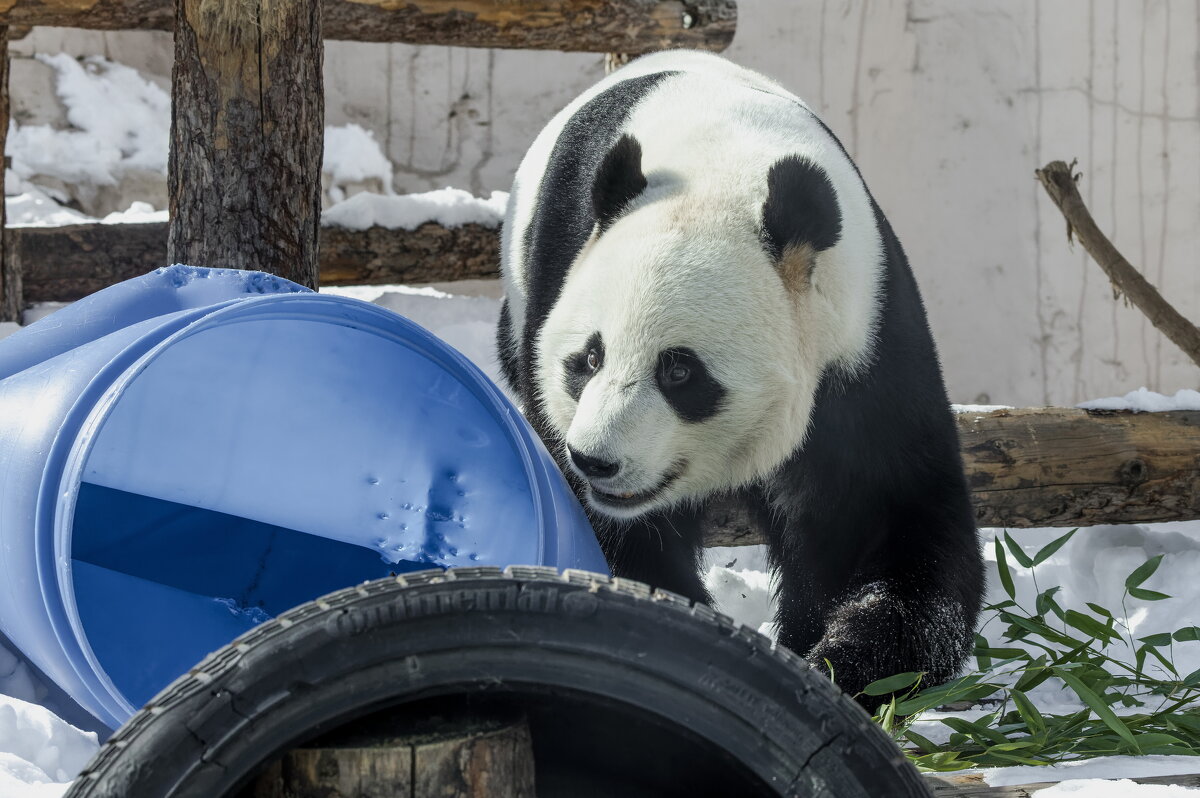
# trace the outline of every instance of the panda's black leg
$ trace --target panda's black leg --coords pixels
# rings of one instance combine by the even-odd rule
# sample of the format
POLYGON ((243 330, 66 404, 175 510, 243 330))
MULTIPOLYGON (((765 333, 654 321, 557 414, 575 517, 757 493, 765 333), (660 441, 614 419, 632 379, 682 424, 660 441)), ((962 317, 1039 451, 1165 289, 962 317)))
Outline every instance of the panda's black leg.
POLYGON ((699 572, 702 555, 702 530, 698 514, 685 511, 672 511, 667 513, 655 513, 633 521, 617 523, 603 519, 593 519, 602 548, 614 575, 647 583, 652 587, 672 591, 695 601, 710 603, 711 599, 699 572))
MULTIPOLYGON (((861 585, 831 607, 826 615, 824 634, 803 654, 814 666, 832 670, 834 680, 842 690, 853 696, 859 693, 871 682, 903 672, 924 672, 923 685, 930 686, 949 681, 971 648, 971 637, 962 630, 970 626, 963 621, 964 608, 931 584, 914 591, 915 583, 881 580, 861 585)), ((870 710, 878 706, 886 697, 859 696, 858 701, 870 710)))

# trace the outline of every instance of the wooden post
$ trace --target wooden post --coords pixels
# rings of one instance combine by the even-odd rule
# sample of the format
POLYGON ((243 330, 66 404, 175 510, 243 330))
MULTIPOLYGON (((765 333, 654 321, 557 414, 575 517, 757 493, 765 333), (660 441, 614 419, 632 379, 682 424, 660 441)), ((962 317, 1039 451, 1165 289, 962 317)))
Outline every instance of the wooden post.
POLYGON ((495 719, 462 717, 451 720, 432 718, 409 729, 380 729, 379 725, 347 732, 338 732, 287 753, 271 765, 237 798, 424 798, 428 796, 446 796, 450 798, 535 798, 533 753, 529 728, 523 720, 502 722, 495 719))
POLYGON ((271 272, 313 288, 317 287, 323 129, 322 14, 319 0, 176 0, 171 147, 168 178, 171 218, 167 251, 171 261, 201 266, 255 269, 271 272))
MULTIPOLYGON (((13 256, 7 245, 5 204, 0 194, 0 321, 13 321, 20 322, 24 305, 20 265, 20 261, 13 256)), ((4 164, 6 173, 7 160, 4 156, 9 119, 9 78, 8 25, 0 25, 0 163, 4 164)))

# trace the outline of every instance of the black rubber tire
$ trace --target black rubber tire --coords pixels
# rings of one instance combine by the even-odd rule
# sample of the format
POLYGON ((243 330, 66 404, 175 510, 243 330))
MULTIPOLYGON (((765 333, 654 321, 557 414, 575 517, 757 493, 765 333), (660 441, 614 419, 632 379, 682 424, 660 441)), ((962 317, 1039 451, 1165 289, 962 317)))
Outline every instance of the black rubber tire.
POLYGON ((296 608, 252 630, 209 657, 154 698, 109 739, 67 792, 68 798, 218 798, 239 789, 265 763, 305 739, 383 708, 440 695, 537 687, 586 693, 681 727, 724 751, 781 796, 928 796, 924 780, 866 713, 796 655, 706 607, 638 583, 584 572, 515 566, 420 572, 340 591, 296 608))

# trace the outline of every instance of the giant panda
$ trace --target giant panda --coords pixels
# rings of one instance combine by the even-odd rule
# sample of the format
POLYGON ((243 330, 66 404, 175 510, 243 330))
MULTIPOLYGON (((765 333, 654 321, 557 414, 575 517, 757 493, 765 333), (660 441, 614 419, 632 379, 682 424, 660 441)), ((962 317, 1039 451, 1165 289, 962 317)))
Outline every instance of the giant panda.
POLYGON ((885 675, 923 670, 927 685, 953 678, 970 650, 983 584, 982 562, 953 419, 918 289, 898 240, 839 141, 806 104, 769 79, 708 53, 672 51, 640 58, 603 79, 558 113, 536 138, 515 175, 502 234, 503 301, 497 335, 502 373, 584 504, 613 572, 703 602, 710 600, 699 570, 707 514, 735 503, 765 535, 776 588, 778 641, 822 668, 850 695, 885 675))

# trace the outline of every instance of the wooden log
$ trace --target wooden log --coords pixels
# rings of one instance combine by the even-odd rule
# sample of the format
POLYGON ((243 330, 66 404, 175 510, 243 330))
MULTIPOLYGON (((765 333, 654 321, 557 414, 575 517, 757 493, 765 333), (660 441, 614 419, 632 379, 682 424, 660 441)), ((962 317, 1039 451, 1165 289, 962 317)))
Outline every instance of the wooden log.
POLYGON ((175 57, 172 79, 172 123, 168 178, 170 209, 168 256, 174 262, 266 270, 314 289, 318 283, 318 241, 320 225, 324 102, 322 63, 321 10, 318 0, 176 0, 175 57))
POLYGON ((527 723, 486 718, 430 718, 408 730, 380 722, 348 732, 339 732, 287 753, 271 765, 237 798, 396 798, 438 796, 461 798, 534 798, 534 764, 531 738, 527 723))
MULTIPOLYGON (((22 277, 19 261, 11 255, 5 233, 6 208, 4 202, 0 202, 0 321, 21 321, 24 304, 22 277)), ((7 160, 3 155, 6 148, 6 140, 9 123, 9 63, 8 44, 9 30, 7 25, 0 24, 0 160, 7 168, 7 160)))
MULTIPOLYGON (((978 525, 1016 528, 1065 527, 1200 519, 1200 411, 1141 413, 1085 410, 1070 408, 1032 408, 957 414, 963 460, 978 525)), ((707 546, 750 545, 765 541, 744 510, 732 502, 722 502, 709 511, 707 546)))
MULTIPOLYGON (((360 231, 329 227, 322 228, 319 253, 321 285, 416 283, 497 277, 499 258, 497 230, 473 223, 450 229, 430 221, 411 231, 375 227, 360 231)), ((7 230, 12 254, 24 271, 26 298, 31 302, 76 300, 96 291, 171 263, 167 253, 167 223, 113 225, 93 224, 43 228, 18 227, 7 230)))
MULTIPOLYGON (((981 774, 972 774, 968 776, 941 775, 928 777, 930 789, 935 798, 1030 798, 1039 790, 1052 787, 1055 782, 1044 782, 1028 784, 992 787, 983 783, 981 774)), ((1146 777, 1132 777, 1128 780, 1140 784, 1172 785, 1190 787, 1200 787, 1200 774, 1146 777)))
MULTIPOLYGON (((721 51, 732 42, 737 17, 736 0, 508 0, 323 0, 324 34, 327 39, 457 46, 640 54, 665 48, 684 47, 721 51)), ((0 0, 0 22, 23 27, 37 25, 115 30, 136 29, 172 30, 175 23, 172 0, 0 0)))

